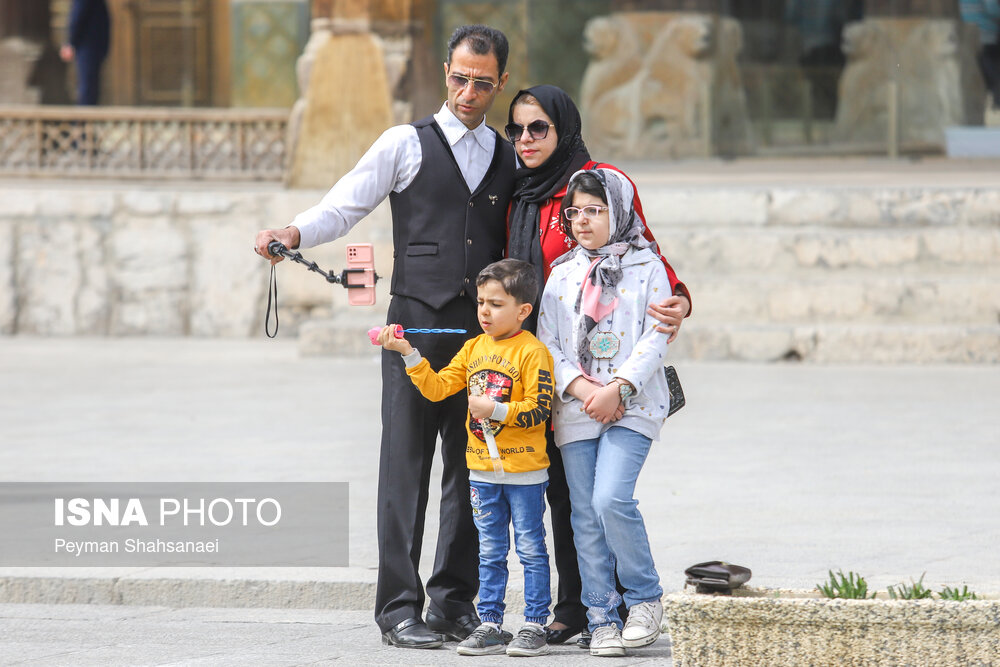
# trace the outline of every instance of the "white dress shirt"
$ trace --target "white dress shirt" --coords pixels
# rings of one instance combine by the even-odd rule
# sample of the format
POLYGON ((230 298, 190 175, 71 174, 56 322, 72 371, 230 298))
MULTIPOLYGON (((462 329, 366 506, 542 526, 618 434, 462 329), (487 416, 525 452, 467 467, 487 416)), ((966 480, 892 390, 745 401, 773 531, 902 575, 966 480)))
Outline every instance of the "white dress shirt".
MULTIPOLYGON (((317 205, 297 215, 292 223, 300 232, 300 248, 308 248, 343 237, 362 219, 378 206, 391 192, 400 192, 410 185, 420 170, 422 159, 420 141, 415 127, 408 124, 393 127, 385 131, 359 161, 355 167, 335 184, 317 205)), ((434 117, 444 134, 470 191, 474 191, 485 175, 493 158, 496 133, 484 121, 474 130, 470 130, 453 114, 445 103, 434 117)))

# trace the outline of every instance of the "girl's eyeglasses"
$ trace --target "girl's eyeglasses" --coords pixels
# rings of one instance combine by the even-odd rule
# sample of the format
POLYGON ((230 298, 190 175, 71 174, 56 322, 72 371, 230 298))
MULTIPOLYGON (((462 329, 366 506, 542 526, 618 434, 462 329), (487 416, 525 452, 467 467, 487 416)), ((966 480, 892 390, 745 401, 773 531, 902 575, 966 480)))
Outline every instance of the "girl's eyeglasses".
POLYGON ((493 81, 485 79, 480 79, 457 74, 449 74, 447 81, 449 87, 456 89, 465 89, 471 81, 476 92, 482 94, 488 94, 492 93, 496 85, 493 81))
POLYGON ((555 126, 540 119, 530 123, 526 126, 516 123, 509 123, 505 128, 505 132, 508 139, 511 143, 515 143, 521 139, 525 130, 527 130, 531 138, 535 140, 540 140, 546 138, 549 127, 555 126))
POLYGON ((582 216, 589 218, 595 218, 603 211, 608 210, 607 206, 590 205, 581 208, 573 207, 568 207, 564 209, 564 214, 567 220, 574 221, 578 219, 582 216))

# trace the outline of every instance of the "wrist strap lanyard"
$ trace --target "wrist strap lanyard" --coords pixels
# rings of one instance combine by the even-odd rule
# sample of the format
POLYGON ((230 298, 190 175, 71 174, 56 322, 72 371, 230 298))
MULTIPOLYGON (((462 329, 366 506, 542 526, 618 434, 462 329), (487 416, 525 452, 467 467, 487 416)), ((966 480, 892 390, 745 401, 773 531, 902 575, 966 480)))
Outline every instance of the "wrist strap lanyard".
POLYGON ((268 299, 265 323, 265 333, 270 338, 275 338, 278 332, 279 323, 278 316, 278 296, 276 278, 275 265, 271 264, 268 291, 268 299), (273 295, 273 307, 275 323, 273 334, 270 330, 269 324, 272 308, 272 293, 273 295))

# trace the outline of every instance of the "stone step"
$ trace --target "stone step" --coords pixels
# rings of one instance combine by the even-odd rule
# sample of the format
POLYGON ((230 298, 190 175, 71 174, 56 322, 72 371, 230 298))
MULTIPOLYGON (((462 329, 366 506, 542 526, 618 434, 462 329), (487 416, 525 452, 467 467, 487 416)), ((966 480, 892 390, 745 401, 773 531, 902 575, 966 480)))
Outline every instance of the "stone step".
POLYGON ((996 324, 1000 315, 1000 276, 995 269, 977 271, 891 274, 875 271, 760 273, 681 273, 692 293, 696 320, 705 323, 767 323, 806 322, 876 324, 880 323, 913 324, 996 324))
POLYGON ((773 324, 717 325, 692 322, 683 326, 680 335, 668 353, 668 361, 672 363, 686 359, 699 360, 730 360, 764 362, 787 360, 821 363, 1000 363, 1000 326, 926 325, 792 324, 773 324))
POLYGON ((834 187, 796 188, 761 186, 708 185, 695 187, 672 187, 661 182, 644 187, 641 179, 637 185, 646 218, 652 226, 733 226, 757 228, 771 226, 801 227, 814 225, 861 228, 931 227, 977 226, 1000 227, 1000 188, 922 187, 879 187, 877 183, 870 187, 834 187))
POLYGON ((853 269, 892 268, 930 270, 960 266, 977 272, 982 267, 1000 266, 1000 227, 949 227, 885 229, 805 228, 756 228, 712 227, 695 229, 654 226, 653 230, 665 254, 677 268, 689 271, 787 271, 801 269, 853 269))

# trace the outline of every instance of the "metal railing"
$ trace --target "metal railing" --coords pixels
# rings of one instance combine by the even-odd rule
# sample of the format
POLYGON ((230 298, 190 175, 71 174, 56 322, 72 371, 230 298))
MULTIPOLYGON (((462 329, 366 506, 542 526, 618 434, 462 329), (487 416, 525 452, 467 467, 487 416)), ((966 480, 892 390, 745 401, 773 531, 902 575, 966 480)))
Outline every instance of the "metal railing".
POLYGON ((158 178, 280 181, 285 174, 287 111, 276 109, 190 109, 127 107, 0 106, 0 175, 99 178, 158 178))

